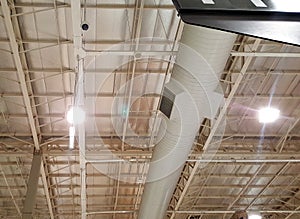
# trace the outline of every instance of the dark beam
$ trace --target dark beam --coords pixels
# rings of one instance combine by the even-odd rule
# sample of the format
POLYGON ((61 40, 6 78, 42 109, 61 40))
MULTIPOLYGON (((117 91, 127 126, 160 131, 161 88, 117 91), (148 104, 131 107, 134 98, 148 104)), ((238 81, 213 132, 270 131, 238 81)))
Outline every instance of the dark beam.
POLYGON ((41 160, 42 156, 40 152, 38 153, 34 153, 32 161, 31 167, 27 188, 26 196, 22 213, 22 219, 31 219, 33 216, 33 210, 35 205, 37 192, 38 186, 38 182, 40 174, 41 162, 41 160))

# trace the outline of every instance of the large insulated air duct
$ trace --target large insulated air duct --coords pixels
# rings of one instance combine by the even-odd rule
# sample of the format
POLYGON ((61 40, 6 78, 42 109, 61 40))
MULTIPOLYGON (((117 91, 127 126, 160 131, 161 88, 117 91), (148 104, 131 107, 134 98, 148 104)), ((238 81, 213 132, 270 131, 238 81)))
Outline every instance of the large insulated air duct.
POLYGON ((236 37, 234 34, 195 26, 185 25, 180 43, 179 49, 170 82, 166 84, 160 110, 168 117, 160 128, 160 133, 164 134, 160 142, 155 146, 150 164, 148 173, 139 211, 138 219, 163 219, 181 173, 184 164, 187 159, 193 144, 195 137, 204 118, 214 118, 218 109, 223 96, 215 91, 218 86, 220 74, 222 73, 236 37))

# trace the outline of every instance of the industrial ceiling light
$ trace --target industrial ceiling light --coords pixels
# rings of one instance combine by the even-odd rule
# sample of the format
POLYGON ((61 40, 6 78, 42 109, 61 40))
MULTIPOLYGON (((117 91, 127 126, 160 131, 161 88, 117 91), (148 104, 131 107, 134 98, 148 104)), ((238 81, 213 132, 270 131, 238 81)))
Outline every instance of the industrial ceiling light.
POLYGON ((271 123, 275 121, 279 118, 280 114, 280 111, 277 109, 269 107, 265 107, 267 108, 263 108, 259 110, 259 122, 262 123, 271 123))
POLYGON ((75 136, 75 127, 74 126, 70 126, 69 129, 69 147, 70 149, 74 149, 74 142, 75 138, 74 140, 75 136))
POLYGON ((77 125, 82 124, 85 120, 85 113, 83 109, 78 106, 74 106, 72 107, 71 107, 67 114, 67 120, 69 123, 69 124, 73 125, 77 125))

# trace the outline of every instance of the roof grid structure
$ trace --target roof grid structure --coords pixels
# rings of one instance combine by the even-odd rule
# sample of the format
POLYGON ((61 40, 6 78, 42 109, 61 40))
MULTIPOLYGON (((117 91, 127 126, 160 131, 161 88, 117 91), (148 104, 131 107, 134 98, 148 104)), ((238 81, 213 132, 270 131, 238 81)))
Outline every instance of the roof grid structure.
MULTIPOLYGON (((22 0, 8 1, 2 0, 0 14, 0 180, 0 218, 21 218, 30 171, 33 151, 40 148, 42 152, 42 166, 33 218, 81 218, 82 211, 81 192, 82 186, 86 187, 86 199, 87 218, 120 219, 136 219, 153 148, 157 140, 157 128, 162 120, 158 110, 163 86, 169 80, 183 25, 180 21, 171 0, 134 0, 118 1, 90 0, 81 2, 82 19, 88 22, 90 29, 83 33, 83 48, 90 52, 84 60, 84 67, 86 87, 86 185, 81 185, 80 154, 77 138, 74 150, 69 150, 68 124, 66 120, 66 113, 74 101, 77 79, 74 60, 73 35, 71 1, 40 0, 36 1, 22 0), (112 113, 111 107, 116 99, 121 103, 132 98, 133 102, 130 108, 125 107, 122 114, 112 113), (127 126, 115 126, 125 122, 128 115, 127 126), (9 10, 3 5, 4 1, 8 4, 9 10), (135 49, 142 52, 136 54, 135 49)), ((259 210, 265 218, 288 219, 298 218, 300 213, 299 173, 300 115, 300 75, 299 48, 274 42, 239 36, 236 41, 220 82, 228 105, 218 116, 220 130, 224 124, 224 133, 212 132, 215 122, 206 121, 201 128, 170 203, 166 218, 184 219, 193 218, 230 218, 235 210, 259 210), (275 123, 266 125, 260 124, 257 119, 257 111, 268 104, 281 110, 281 116, 275 123), (207 154, 198 161, 207 146, 207 154), (210 144, 205 140, 212 136, 210 144), (216 147, 211 147, 217 142, 221 143, 216 147)))

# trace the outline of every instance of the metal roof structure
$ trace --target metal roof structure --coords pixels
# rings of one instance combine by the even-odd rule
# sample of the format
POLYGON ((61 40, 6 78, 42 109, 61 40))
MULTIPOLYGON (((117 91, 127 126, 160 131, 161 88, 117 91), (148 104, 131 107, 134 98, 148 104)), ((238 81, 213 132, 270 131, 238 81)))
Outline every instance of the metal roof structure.
MULTIPOLYGON (((0 23, 0 218, 22 218, 27 194, 35 185, 29 183, 34 156, 42 158, 37 189, 36 202, 33 208, 33 218, 71 218, 136 219, 153 150, 158 139, 158 127, 163 117, 159 110, 163 87, 170 77, 184 24, 180 20, 171 0, 84 0, 78 9, 72 0, 1 0, 0 23), (75 131, 84 135, 83 143, 76 137, 74 150, 69 149, 69 125, 66 119, 67 112, 76 101, 81 80, 78 72, 81 67, 84 75, 85 103, 86 118, 84 132, 75 131), (80 31, 83 20, 89 25, 89 31, 80 31), (121 109, 122 113, 116 113, 114 107, 121 109)), ((265 219, 298 219, 300 215, 300 48, 275 42, 239 35, 233 47, 220 81, 224 96, 224 104, 219 110, 215 121, 204 120, 192 150, 181 174, 165 217, 173 219, 228 219, 236 210, 259 211, 265 219), (264 106, 274 106, 282 111, 279 120, 271 124, 258 123, 257 111, 264 106)))

